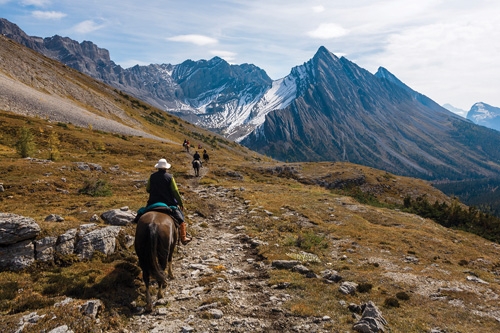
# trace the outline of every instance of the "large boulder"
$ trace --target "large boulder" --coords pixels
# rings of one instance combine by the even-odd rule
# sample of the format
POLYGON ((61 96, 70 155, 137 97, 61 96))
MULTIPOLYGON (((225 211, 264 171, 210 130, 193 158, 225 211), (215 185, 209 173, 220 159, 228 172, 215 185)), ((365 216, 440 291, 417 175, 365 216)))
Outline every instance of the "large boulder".
POLYGON ((114 253, 116 246, 116 238, 120 232, 121 227, 115 226, 109 226, 102 229, 95 230, 83 235, 81 239, 77 243, 75 247, 75 251, 80 259, 90 259, 96 250, 106 255, 114 253))
POLYGON ((76 241, 77 229, 71 229, 67 231, 66 232, 66 233, 59 236, 57 240, 55 248, 56 252, 65 255, 73 254, 74 252, 75 243, 76 241))
POLYGON ((41 231, 40 227, 33 219, 9 213, 0 213, 0 245, 8 245, 30 239, 34 239, 41 231))
POLYGON ((53 261, 54 259, 55 248, 57 240, 57 237, 49 237, 51 236, 38 240, 35 241, 35 258, 40 261, 45 262, 53 261))
POLYGON ((128 207, 122 207, 124 208, 110 210, 101 214, 101 218, 105 221, 105 223, 117 226, 124 226, 130 223, 135 219, 136 213, 128 209, 128 207))
POLYGON ((382 314, 372 301, 369 302, 361 306, 363 310, 362 315, 360 320, 353 325, 353 329, 358 332, 365 333, 374 333, 385 332, 385 328, 388 324, 382 315, 382 314))
POLYGON ((10 245, 4 246, 0 246, 0 270, 20 270, 28 267, 35 261, 35 257, 34 244, 32 240, 26 240, 10 245))

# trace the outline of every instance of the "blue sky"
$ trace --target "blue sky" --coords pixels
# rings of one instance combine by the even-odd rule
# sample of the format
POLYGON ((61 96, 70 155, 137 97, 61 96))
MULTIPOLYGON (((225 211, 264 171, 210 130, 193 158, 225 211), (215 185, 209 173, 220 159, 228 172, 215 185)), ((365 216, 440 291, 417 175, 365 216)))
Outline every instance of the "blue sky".
POLYGON ((80 41, 90 40, 102 48, 108 49, 112 60, 126 68, 138 64, 163 63, 178 64, 188 59, 197 60, 219 56, 234 64, 252 63, 265 70, 271 78, 277 79, 287 75, 292 68, 309 60, 321 45, 338 56, 344 56, 372 73, 380 66, 385 67, 413 89, 428 96, 440 104, 448 103, 467 111, 477 101, 500 107, 500 0, 424 0, 414 1, 392 0, 312 0, 141 0, 0 0, 0 16, 16 24, 30 36, 50 37, 57 34, 80 41))

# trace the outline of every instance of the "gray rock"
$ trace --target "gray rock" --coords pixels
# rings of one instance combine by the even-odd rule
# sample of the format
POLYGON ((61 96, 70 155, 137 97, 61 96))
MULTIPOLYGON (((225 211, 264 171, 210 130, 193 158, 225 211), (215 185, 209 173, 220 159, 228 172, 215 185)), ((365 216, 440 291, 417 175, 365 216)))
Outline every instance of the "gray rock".
POLYGON ((48 333, 74 333, 67 325, 64 325, 57 327, 49 331, 48 333))
POLYGON ((130 210, 113 209, 109 211, 102 213, 100 217, 104 220, 105 223, 117 226, 124 226, 130 223, 135 219, 136 213, 130 210))
POLYGON ((90 259, 96 250, 106 255, 114 253, 116 246, 116 238, 120 232, 121 228, 117 226, 110 226, 102 229, 95 230, 88 233, 83 236, 77 243, 75 247, 75 251, 80 259, 90 259))
POLYGON ((296 260, 274 260, 273 262, 272 260, 271 266, 278 269, 291 269, 296 266, 300 264, 300 262, 296 260))
POLYGON ((45 317, 45 315, 40 316, 40 315, 37 314, 37 312, 32 312, 20 318, 19 325, 21 325, 25 323, 29 323, 33 324, 38 322, 41 319, 45 317))
POLYGON ((214 319, 221 319, 223 316, 223 312, 221 310, 217 309, 209 309, 208 312, 214 319))
POLYGON ((35 259, 39 261, 45 262, 49 262, 54 260, 54 256, 56 243, 57 241, 57 237, 49 237, 51 236, 38 240, 35 241, 35 259))
POLYGON ((341 281, 342 280, 342 276, 339 275, 337 271, 324 271, 322 277, 328 281, 331 281, 336 283, 341 281))
POLYGON ((47 216, 44 221, 49 222, 60 222, 64 221, 64 218, 58 215, 54 214, 51 214, 47 216))
POLYGON ((75 165, 76 163, 78 169, 82 171, 92 171, 90 170, 99 171, 103 171, 103 167, 98 164, 92 163, 79 162, 75 162, 75 165))
POLYGON ((8 245, 12 244, 29 239, 34 239, 41 231, 40 227, 34 220, 30 218, 8 213, 0 213, 0 245, 8 245))
POLYGON ((388 325, 387 321, 383 318, 382 314, 372 301, 370 301, 367 303, 362 305, 363 311, 360 320, 353 325, 353 329, 358 332, 365 333, 379 333, 380 331, 385 332, 385 326, 388 325))
POLYGON ((353 295, 356 291, 358 284, 351 282, 346 281, 341 284, 339 288, 339 292, 346 295, 353 295))
POLYGON ((103 306, 101 301, 99 300, 89 300, 80 307, 80 311, 85 315, 90 317, 94 319, 97 318, 97 317, 103 306))
POLYGON ((310 269, 309 269, 303 265, 300 264, 295 266, 292 269, 292 271, 297 272, 304 275, 310 272, 310 269))
POLYGON ((28 267, 35 261, 35 257, 34 244, 32 240, 26 240, 11 245, 5 246, 0 246, 0 268, 7 269, 16 270, 20 270, 28 267))
POLYGON ((57 253, 59 253, 63 255, 66 255, 74 253, 75 241, 76 241, 77 229, 71 229, 67 231, 66 232, 66 233, 59 236, 57 240, 55 249, 57 253))
POLYGON ((216 308, 218 305, 218 303, 216 302, 214 303, 208 304, 201 306, 197 308, 197 311, 203 311, 216 308))
POLYGON ((484 284, 489 284, 489 283, 475 276, 467 276, 466 279, 468 281, 484 284))
POLYGON ((184 326, 181 328, 181 332, 184 333, 190 333, 195 331, 196 330, 192 327, 188 325, 189 326, 184 326))

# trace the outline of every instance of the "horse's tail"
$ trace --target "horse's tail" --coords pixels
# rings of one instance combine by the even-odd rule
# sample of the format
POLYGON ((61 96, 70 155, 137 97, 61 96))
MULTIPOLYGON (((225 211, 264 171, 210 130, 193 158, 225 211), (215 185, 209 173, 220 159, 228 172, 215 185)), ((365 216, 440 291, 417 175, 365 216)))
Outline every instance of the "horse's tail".
POLYGON ((144 268, 142 269, 147 269, 159 284, 167 284, 167 276, 164 271, 160 266, 157 257, 159 244, 158 243, 159 234, 158 227, 155 223, 150 223, 148 226, 148 239, 145 243, 149 244, 149 248, 143 254, 143 258, 144 268))

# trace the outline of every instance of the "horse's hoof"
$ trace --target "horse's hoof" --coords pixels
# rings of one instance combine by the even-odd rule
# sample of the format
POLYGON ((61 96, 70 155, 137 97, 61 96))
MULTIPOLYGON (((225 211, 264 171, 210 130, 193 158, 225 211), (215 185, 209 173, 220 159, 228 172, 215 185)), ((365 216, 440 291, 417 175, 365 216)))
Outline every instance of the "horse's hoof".
POLYGON ((145 308, 143 307, 135 307, 134 309, 133 307, 132 313, 135 315, 143 315, 141 314, 145 313, 145 308))

